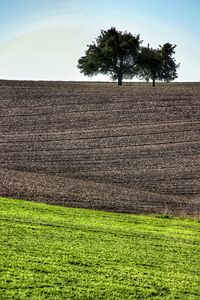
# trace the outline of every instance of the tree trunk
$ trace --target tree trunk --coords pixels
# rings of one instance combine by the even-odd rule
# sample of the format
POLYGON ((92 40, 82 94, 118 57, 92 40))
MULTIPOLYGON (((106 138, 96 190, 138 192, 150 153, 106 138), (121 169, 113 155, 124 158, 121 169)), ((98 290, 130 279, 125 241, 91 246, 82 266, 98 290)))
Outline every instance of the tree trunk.
POLYGON ((155 87, 155 77, 153 77, 153 79, 152 86, 155 87))
POLYGON ((120 73, 118 75, 118 86, 122 86, 123 75, 120 73))

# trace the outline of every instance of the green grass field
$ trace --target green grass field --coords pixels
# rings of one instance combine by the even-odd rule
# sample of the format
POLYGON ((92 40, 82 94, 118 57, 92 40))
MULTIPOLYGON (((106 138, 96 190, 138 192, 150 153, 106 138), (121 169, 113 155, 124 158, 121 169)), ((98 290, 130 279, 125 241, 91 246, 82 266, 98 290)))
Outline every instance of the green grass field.
POLYGON ((0 198, 0 299, 121 299, 200 299, 200 219, 178 218, 166 216, 147 216, 120 214, 80 209, 66 208, 33 203, 24 201, 0 198))

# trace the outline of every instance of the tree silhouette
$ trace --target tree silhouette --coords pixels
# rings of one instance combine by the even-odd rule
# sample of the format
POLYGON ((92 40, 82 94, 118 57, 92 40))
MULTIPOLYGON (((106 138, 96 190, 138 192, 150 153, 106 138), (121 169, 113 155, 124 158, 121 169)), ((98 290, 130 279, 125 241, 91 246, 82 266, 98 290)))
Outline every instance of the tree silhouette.
POLYGON ((169 43, 167 43, 162 46, 159 46, 159 48, 155 49, 149 47, 149 44, 147 47, 143 47, 141 48, 138 60, 138 75, 139 77, 148 81, 149 81, 151 78, 153 87, 155 86, 155 82, 156 80, 169 82, 177 78, 177 68, 180 66, 176 62, 173 56, 175 53, 174 48, 175 50, 176 45, 174 46, 169 43))
POLYGON ((118 81, 118 85, 122 85, 123 78, 132 78, 136 75, 137 63, 140 46, 141 41, 139 35, 133 36, 131 33, 118 31, 113 27, 106 31, 102 30, 100 36, 97 37, 95 42, 89 45, 84 57, 83 55, 78 61, 78 67, 83 74, 89 76, 97 75, 99 73, 107 75, 110 75, 112 79, 118 81))

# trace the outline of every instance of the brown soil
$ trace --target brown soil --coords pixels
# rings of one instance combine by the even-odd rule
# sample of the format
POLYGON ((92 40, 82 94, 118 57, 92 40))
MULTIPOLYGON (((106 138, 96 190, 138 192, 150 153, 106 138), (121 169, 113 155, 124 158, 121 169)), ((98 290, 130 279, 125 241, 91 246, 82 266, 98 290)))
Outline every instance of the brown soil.
POLYGON ((113 84, 74 83, 54 82, 34 82, 0 81, 0 196, 9 196, 75 207, 80 207, 139 213, 169 213, 189 215, 198 215, 200 211, 200 84, 170 84, 158 85, 155 89, 148 85, 125 85, 119 88, 113 84))

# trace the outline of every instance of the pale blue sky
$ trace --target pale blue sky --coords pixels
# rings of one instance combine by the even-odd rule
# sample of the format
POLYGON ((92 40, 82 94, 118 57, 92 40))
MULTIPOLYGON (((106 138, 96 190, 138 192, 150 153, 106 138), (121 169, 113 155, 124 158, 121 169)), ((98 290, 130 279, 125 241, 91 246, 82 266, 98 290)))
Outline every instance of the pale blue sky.
MULTIPOLYGON (((181 64, 178 81, 200 81, 199 71, 200 67, 200 27, 199 23, 200 1, 196 0, 127 0, 119 1, 113 0, 17 0, 0 0, 0 78, 16 79, 55 80, 89 80, 83 76, 76 67, 77 61, 84 53, 87 44, 91 43, 100 33, 101 29, 107 30, 112 26, 120 30, 126 30, 136 34, 140 34, 144 45, 148 43, 155 47, 166 42, 177 44, 176 58, 181 64)), ((95 80, 108 80, 109 77, 96 76, 91 79, 95 80)))

